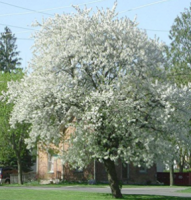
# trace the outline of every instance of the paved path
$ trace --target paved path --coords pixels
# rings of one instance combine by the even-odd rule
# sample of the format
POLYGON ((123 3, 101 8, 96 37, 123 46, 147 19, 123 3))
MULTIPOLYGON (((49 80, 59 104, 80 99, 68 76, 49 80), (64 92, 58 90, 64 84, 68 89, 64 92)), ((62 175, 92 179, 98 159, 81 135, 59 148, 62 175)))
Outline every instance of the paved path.
MULTIPOLYGON (((136 194, 155 195, 167 196, 186 197, 190 197, 191 200, 191 193, 181 193, 178 191, 186 189, 186 187, 137 187, 135 188, 123 188, 122 191, 123 194, 136 194)), ((103 193, 109 193, 111 192, 109 187, 100 188, 96 187, 95 188, 91 187, 70 186, 60 187, 36 187, 38 186, 32 187, 10 187, 2 186, 1 185, 0 190, 4 188, 15 189, 22 189, 20 188, 39 190, 54 190, 73 191, 82 191, 86 192, 103 193)))

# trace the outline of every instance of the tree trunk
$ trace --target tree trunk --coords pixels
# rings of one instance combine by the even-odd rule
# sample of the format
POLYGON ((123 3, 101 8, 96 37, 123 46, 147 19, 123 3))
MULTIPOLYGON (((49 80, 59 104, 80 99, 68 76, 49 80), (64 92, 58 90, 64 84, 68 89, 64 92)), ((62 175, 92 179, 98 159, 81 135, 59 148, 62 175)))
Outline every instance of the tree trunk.
POLYGON ((22 177, 22 169, 21 160, 21 156, 20 152, 21 152, 22 141, 23 141, 21 136, 18 141, 17 143, 16 138, 15 132, 14 134, 13 132, 11 137, 12 141, 12 148, 14 151, 17 159, 17 163, 18 177, 18 184, 21 184, 19 185, 23 184, 22 177))
POLYGON ((22 168, 21 161, 20 157, 17 157, 18 173, 18 184, 22 185, 23 184, 22 175, 22 168))
POLYGON ((185 159, 186 153, 182 151, 184 150, 181 148, 180 151, 180 157, 179 168, 179 172, 182 173, 184 168, 185 163, 185 159))
POLYGON ((115 166, 115 165, 114 161, 112 161, 109 159, 105 160, 104 161, 104 165, 106 169, 108 176, 108 181, 109 181, 112 194, 113 197, 116 198, 122 198, 121 190, 119 185, 119 181, 118 180, 116 171, 115 166))
POLYGON ((170 166, 170 186, 173 186, 174 184, 174 167, 172 163, 170 166))
POLYGON ((179 172, 182 173, 184 168, 184 164, 180 163, 179 166, 179 172))
POLYGON ((188 155, 189 159, 188 157, 189 163, 189 168, 191 168, 191 153, 189 153, 188 155))

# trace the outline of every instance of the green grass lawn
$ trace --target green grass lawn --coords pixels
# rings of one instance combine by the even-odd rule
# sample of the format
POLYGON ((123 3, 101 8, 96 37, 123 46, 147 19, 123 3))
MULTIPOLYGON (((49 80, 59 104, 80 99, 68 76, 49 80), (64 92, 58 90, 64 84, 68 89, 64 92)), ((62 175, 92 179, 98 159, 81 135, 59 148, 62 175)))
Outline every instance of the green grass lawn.
POLYGON ((187 193, 191 193, 191 187, 188 188, 184 190, 180 191, 178 192, 187 193))
MULTIPOLYGON (((20 188, 16 189, 10 188, 1 188, 0 191, 0 200, 113 200, 113 199, 110 194, 91 193, 85 192, 66 191, 42 190, 36 190, 20 188)), ((189 198, 172 197, 168 197, 151 195, 152 196, 146 195, 124 195, 124 199, 129 200, 185 200, 189 198)))

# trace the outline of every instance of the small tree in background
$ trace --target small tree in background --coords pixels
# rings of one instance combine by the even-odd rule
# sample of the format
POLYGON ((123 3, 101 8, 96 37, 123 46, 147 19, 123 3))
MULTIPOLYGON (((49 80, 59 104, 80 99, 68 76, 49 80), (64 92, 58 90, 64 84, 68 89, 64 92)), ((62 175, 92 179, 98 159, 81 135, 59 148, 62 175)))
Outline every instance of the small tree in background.
MULTIPOLYGON (((8 104, 5 102, 0 102, 0 154, 0 164, 2 165, 6 165, 19 168, 18 169, 18 183, 21 184, 23 183, 22 178, 22 171, 29 171, 34 162, 33 158, 29 150, 27 150, 26 145, 24 140, 28 137, 28 133, 29 125, 27 124, 17 124, 15 129, 10 128, 9 119, 13 108, 13 104, 8 104)), ((16 69, 16 71, 15 72, 7 73, 1 72, 0 75, 0 93, 7 90, 7 83, 12 80, 17 81, 15 80, 19 80, 23 77, 23 73, 20 69, 16 69)))
POLYGON ((21 58, 17 57, 19 56, 19 52, 17 51, 16 38, 14 34, 12 34, 11 30, 7 27, 5 27, 5 32, 3 33, 1 33, 0 40, 0 71, 9 72, 16 69, 16 67, 21 65, 21 61, 20 63, 21 58))
MULTIPOLYGON (((174 82, 180 87, 182 85, 188 85, 191 80, 191 50, 190 52, 191 46, 191 5, 190 7, 185 9, 180 15, 176 17, 170 31, 169 37, 171 41, 170 45, 167 49, 166 54, 167 52, 167 57, 169 61, 167 69, 169 79, 174 82)), ((190 154, 191 150, 189 145, 185 147, 180 145, 177 149, 179 151, 177 152, 178 158, 174 158, 172 164, 176 159, 176 163, 177 161, 179 167, 179 171, 182 172, 185 167, 185 165, 189 166, 189 160, 191 159, 191 155, 190 154)), ((173 175, 170 176, 173 177, 173 175)))
MULTIPOLYGON (((15 130, 11 129, 9 122, 10 115, 14 104, 6 104, 6 102, 0 102, 0 128, 1 126, 0 133, 0 163, 3 165, 7 165, 18 168, 18 183, 21 184, 23 183, 22 178, 22 170, 28 171, 33 164, 32 156, 29 151, 26 147, 26 145, 24 141, 28 135, 28 131, 29 125, 27 124, 17 124, 15 130)), ((14 81, 19 80, 23 77, 24 73, 21 69, 17 68, 17 66, 21 65, 19 56, 19 52, 17 51, 16 38, 9 28, 5 26, 5 32, 1 33, 0 40, 0 93, 7 90, 7 85, 9 81, 14 80, 14 81)))

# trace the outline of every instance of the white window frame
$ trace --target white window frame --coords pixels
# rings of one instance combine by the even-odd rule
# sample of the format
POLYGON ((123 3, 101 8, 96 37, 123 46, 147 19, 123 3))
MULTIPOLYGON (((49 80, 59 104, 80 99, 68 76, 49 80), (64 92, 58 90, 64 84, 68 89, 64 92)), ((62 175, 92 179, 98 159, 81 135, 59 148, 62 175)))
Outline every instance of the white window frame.
POLYGON ((52 157, 52 155, 48 153, 48 172, 50 173, 54 173, 54 161, 55 159, 53 155, 52 157))

